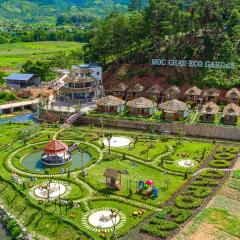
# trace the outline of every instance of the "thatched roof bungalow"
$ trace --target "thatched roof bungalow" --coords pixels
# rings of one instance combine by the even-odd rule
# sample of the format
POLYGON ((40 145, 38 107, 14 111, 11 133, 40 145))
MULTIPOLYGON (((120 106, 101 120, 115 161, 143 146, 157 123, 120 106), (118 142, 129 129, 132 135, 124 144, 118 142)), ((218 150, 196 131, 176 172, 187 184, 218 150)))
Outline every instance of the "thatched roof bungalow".
POLYGON ((240 92, 237 88, 233 88, 227 92, 226 97, 228 99, 228 103, 232 103, 239 104, 240 102, 240 92))
POLYGON ((236 124, 238 120, 238 118, 240 115, 240 107, 234 103, 231 103, 224 107, 223 114, 223 120, 225 124, 236 124))
POLYGON ((128 99, 133 99, 139 97, 141 97, 143 95, 144 87, 140 84, 138 83, 132 87, 128 88, 127 91, 128 99))
POLYGON ((125 101, 119 98, 109 95, 110 96, 103 97, 100 99, 96 101, 97 109, 98 112, 107 113, 119 113, 123 111, 125 107, 125 101))
POLYGON ((156 111, 157 107, 157 103, 143 97, 141 97, 127 102, 127 106, 129 110, 129 113, 133 115, 145 116, 149 116, 154 114, 156 111))
POLYGON ((180 89, 176 86, 175 85, 170 87, 164 92, 165 98, 165 100, 168 100, 177 99, 180 92, 180 89))
POLYGON ((123 98, 125 95, 126 91, 128 87, 125 83, 121 83, 107 90, 105 90, 105 93, 109 95, 112 95, 116 97, 123 98))
POLYGON ((204 105, 201 111, 202 116, 202 120, 205 122, 214 122, 215 120, 215 118, 218 113, 220 109, 218 105, 216 103, 212 102, 208 102, 208 103, 204 105))
POLYGON ((217 103, 218 99, 220 95, 220 91, 218 89, 214 88, 210 88, 210 89, 204 91, 203 98, 204 96, 204 102, 213 102, 217 103))
POLYGON ((168 101, 161 104, 159 106, 162 111, 162 115, 165 120, 169 121, 182 119, 188 116, 188 108, 187 104, 183 102, 176 99, 175 99, 168 101))
POLYGON ((194 86, 190 88, 183 94, 187 97, 187 100, 195 104, 199 103, 200 98, 202 91, 202 90, 195 86, 194 86))
POLYGON ((156 84, 154 85, 148 89, 145 93, 146 97, 150 98, 148 99, 153 99, 153 97, 156 97, 159 101, 162 97, 163 92, 163 88, 158 84, 156 84))

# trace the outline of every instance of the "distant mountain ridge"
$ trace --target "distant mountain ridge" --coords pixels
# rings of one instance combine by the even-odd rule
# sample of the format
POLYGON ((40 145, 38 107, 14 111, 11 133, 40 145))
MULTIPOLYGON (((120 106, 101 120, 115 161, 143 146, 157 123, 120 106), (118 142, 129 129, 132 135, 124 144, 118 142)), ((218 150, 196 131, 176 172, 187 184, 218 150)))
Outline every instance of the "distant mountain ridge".
POLYGON ((98 16, 105 15, 113 9, 116 8, 122 10, 126 10, 128 4, 130 0, 0 0, 0 23, 3 22, 37 23, 52 23, 56 22, 56 17, 61 14, 80 14, 93 16, 98 16))

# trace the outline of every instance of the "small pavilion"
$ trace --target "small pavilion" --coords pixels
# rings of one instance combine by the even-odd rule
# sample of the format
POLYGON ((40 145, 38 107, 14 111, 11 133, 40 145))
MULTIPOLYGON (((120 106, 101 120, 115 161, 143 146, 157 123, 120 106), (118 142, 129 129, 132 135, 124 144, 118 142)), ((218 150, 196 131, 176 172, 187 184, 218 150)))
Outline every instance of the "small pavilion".
POLYGON ((228 103, 234 103, 239 105, 240 103, 240 92, 237 88, 233 88, 227 92, 226 97, 228 99, 228 103))
POLYGON ((63 165, 71 161, 71 155, 69 151, 68 146, 64 143, 58 140, 54 140, 50 142, 44 147, 44 152, 41 157, 42 162, 46 165, 49 166, 56 166, 63 165))
POLYGON ((127 102, 127 106, 130 114, 132 115, 143 116, 149 116, 153 115, 156 111, 157 107, 157 103, 143 97, 141 97, 127 102))
POLYGON ((104 97, 98 100, 97 100, 96 104, 97 106, 97 110, 98 112, 107 113, 119 113, 123 111, 124 111, 125 107, 125 101, 119 98, 115 97, 111 95, 104 97))
POLYGON ((162 109, 162 115, 164 119, 164 120, 169 121, 173 121, 177 120, 182 119, 188 116, 188 108, 187 104, 183 102, 176 99, 174 99, 163 103, 159 105, 160 109, 162 109))
POLYGON ((208 102, 208 103, 204 105, 201 111, 202 116, 202 120, 205 122, 214 122, 215 120, 215 118, 218 113, 220 109, 218 105, 216 103, 212 102, 208 102))
POLYGON ((240 107, 234 103, 231 103, 224 107, 223 114, 223 119, 225 124, 236 124, 238 120, 238 118, 240 115, 240 107))
POLYGON ((120 190, 121 188, 121 171, 111 168, 107 168, 104 173, 104 175, 106 178, 106 185, 107 187, 112 189, 116 189, 120 190))

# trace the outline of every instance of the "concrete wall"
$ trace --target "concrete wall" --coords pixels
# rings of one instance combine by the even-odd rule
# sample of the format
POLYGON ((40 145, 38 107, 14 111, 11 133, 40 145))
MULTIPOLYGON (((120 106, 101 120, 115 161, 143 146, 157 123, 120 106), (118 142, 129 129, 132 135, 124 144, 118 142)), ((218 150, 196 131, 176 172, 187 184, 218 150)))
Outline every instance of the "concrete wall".
MULTIPOLYGON (((167 132, 172 134, 176 134, 179 132, 179 128, 183 128, 186 136, 192 136, 199 137, 212 138, 230 140, 240 140, 240 128, 235 127, 231 127, 215 126, 198 124, 194 125, 186 125, 182 123, 157 123, 137 121, 122 120, 106 119, 102 119, 105 124, 103 125, 110 127, 117 127, 134 129, 143 130, 147 130, 151 126, 156 126, 156 132, 160 132, 162 133, 167 132)), ((80 116, 75 123, 75 125, 84 124, 88 124, 101 125, 100 118, 80 116)))

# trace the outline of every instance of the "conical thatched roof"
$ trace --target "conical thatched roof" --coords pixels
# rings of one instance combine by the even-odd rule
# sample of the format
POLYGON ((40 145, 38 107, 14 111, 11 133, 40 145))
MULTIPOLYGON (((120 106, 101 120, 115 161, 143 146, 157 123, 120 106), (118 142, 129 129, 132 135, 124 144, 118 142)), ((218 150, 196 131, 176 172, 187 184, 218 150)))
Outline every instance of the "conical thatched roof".
POLYGON ((158 104, 150 100, 143 97, 141 97, 136 99, 135 99, 131 101, 128 101, 127 104, 128 107, 141 109, 144 108, 150 108, 158 106, 156 105, 158 104))
POLYGON ((168 101, 161 104, 159 106, 161 109, 167 112, 173 112, 173 113, 181 111, 186 111, 188 108, 187 104, 183 102, 176 99, 175 99, 168 101))
POLYGON ((156 84, 154 85, 147 90, 146 92, 149 93, 156 94, 160 94, 163 90, 163 88, 158 84, 156 84))
POLYGON ((200 96, 202 91, 202 90, 195 86, 194 86, 189 89, 184 93, 185 95, 200 96))
POLYGON ((108 96, 104 97, 103 97, 100 99, 96 101, 96 104, 100 106, 115 106, 124 105, 125 103, 125 101, 119 98, 115 97, 111 95, 108 96))
POLYGON ((240 92, 237 88, 233 88, 227 92, 226 97, 228 98, 233 96, 239 98, 240 98, 240 92))
POLYGON ((141 92, 145 89, 144 88, 141 84, 138 83, 132 87, 131 87, 126 91, 129 92, 137 92, 135 93, 141 92))
POLYGON ((121 92, 126 90, 128 86, 124 83, 121 83, 115 86, 110 89, 112 91, 121 92))
POLYGON ((204 92, 204 96, 214 97, 218 97, 220 95, 220 91, 218 89, 214 88, 211 88, 209 89, 204 92))
POLYGON ((209 102, 203 106, 201 113, 206 114, 216 114, 218 113, 220 109, 218 105, 215 103, 211 101, 212 102, 209 102))
POLYGON ((231 103, 224 107, 223 114, 224 115, 228 115, 239 116, 240 114, 240 107, 237 105, 233 103, 231 103))
POLYGON ((179 88, 175 85, 170 87, 165 91, 165 94, 170 95, 175 95, 180 93, 180 92, 179 88))

